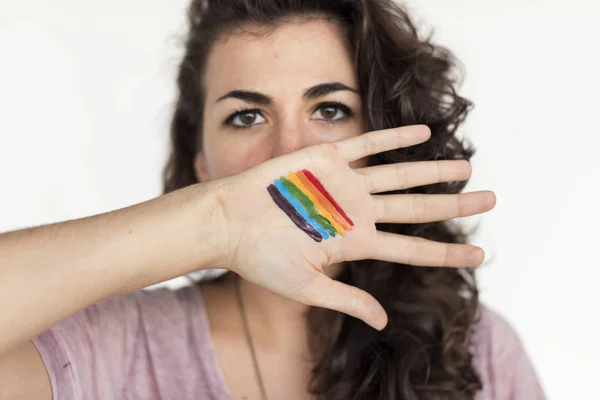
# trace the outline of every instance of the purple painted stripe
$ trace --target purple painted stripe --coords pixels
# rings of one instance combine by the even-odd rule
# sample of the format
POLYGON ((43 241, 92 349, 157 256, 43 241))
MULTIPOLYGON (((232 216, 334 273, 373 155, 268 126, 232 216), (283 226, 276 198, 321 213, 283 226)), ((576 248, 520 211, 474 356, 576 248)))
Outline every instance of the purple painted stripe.
POLYGON ((318 242, 322 242, 322 236, 303 218, 285 198, 272 183, 267 189, 272 198, 279 207, 279 208, 283 210, 294 223, 297 226, 310 236, 313 239, 318 242))

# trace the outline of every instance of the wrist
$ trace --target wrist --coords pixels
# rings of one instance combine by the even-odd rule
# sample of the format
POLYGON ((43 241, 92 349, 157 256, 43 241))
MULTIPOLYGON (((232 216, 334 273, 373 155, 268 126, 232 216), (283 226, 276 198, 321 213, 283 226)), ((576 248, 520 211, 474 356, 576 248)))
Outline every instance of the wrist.
POLYGON ((216 268, 230 269, 231 262, 229 222, 226 216, 225 207, 229 189, 225 179, 195 184, 189 187, 190 195, 190 215, 188 220, 190 224, 189 232, 192 232, 190 246, 191 253, 194 267, 191 271, 198 270, 216 268))
POLYGON ((224 192, 222 181, 218 180, 189 186, 121 211, 128 215, 122 219, 131 233, 118 240, 126 261, 115 263, 114 276, 117 292, 109 295, 124 294, 199 270, 213 268, 224 268, 227 263, 227 225, 222 203, 224 192))

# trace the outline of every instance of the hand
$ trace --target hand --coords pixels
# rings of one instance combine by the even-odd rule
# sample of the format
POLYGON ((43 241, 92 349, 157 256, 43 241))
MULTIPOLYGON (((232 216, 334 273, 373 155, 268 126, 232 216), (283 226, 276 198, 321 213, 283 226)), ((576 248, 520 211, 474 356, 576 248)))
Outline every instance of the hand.
POLYGON ((470 164, 465 160, 412 162, 353 169, 348 164, 372 154, 421 143, 429 139, 430 131, 426 126, 418 125, 372 132, 335 142, 312 146, 268 161, 237 175, 225 178, 221 199, 223 216, 227 226, 226 252, 227 268, 238 273, 246 279, 282 295, 310 305, 328 308, 349 314, 380 330, 387 324, 387 316, 381 305, 365 291, 329 278, 324 272, 328 266, 348 260, 375 259, 418 266, 473 267, 482 263, 484 256, 482 249, 470 245, 441 243, 420 238, 378 231, 374 223, 423 223, 482 213, 495 207, 495 195, 490 191, 456 194, 424 195, 418 194, 380 195, 376 193, 442 182, 467 180, 471 172, 470 164), (293 194, 294 187, 304 188, 306 198, 320 205, 313 210, 313 225, 307 225, 308 214, 291 217, 283 210, 295 204, 281 199, 293 194), (327 204, 325 189, 333 200, 327 204), (336 215, 334 202, 340 207, 336 215))

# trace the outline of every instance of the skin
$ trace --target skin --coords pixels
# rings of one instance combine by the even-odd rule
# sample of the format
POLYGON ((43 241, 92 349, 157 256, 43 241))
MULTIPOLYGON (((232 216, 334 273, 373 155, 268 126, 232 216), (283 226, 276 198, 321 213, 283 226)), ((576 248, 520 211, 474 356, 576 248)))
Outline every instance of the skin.
MULTIPOLYGON (((357 80, 349 52, 337 26, 325 19, 284 24, 266 37, 240 34, 227 37, 216 43, 210 55, 204 80, 206 95, 204 111, 202 150, 197 153, 195 164, 196 177, 202 182, 236 174, 270 159, 316 144, 336 141, 363 133, 362 109, 357 80), (308 89, 327 83, 339 83, 353 90, 335 90, 323 96, 308 99, 303 96, 308 89), (234 97, 221 98, 232 91, 247 91, 258 92, 270 98, 270 105, 260 104, 234 97), (241 109, 257 109, 261 111, 238 114, 230 124, 244 126, 240 129, 222 122, 241 109), (342 103, 342 107, 321 105, 329 102, 342 103), (352 115, 347 114, 343 107, 348 107, 352 115)), ((292 393, 305 400, 311 364, 305 359, 308 354, 304 313, 308 307, 243 279, 241 285, 252 335, 264 382, 270 398, 289 398, 292 393)), ((260 397, 231 279, 222 284, 202 286, 218 358, 227 383, 235 399, 260 397)), ((336 276, 341 264, 326 269, 328 276, 336 276)), ((364 159, 351 163, 352 168, 366 165, 364 159)))

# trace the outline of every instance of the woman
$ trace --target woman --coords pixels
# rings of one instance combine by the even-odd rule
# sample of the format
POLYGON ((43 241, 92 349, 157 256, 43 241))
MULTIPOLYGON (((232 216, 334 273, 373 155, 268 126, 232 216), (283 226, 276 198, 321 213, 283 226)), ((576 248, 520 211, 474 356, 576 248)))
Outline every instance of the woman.
POLYGON ((471 173, 469 159, 474 153, 454 136, 467 114, 470 103, 455 93, 452 54, 419 38, 409 17, 390 0, 232 0, 228 2, 200 0, 191 3, 189 35, 178 78, 179 96, 172 125, 172 151, 165 173, 165 195, 135 206, 92 217, 5 234, 0 238, 1 276, 0 398, 39 399, 335 399, 543 399, 543 393, 516 334, 498 315, 479 304, 473 268, 483 261, 483 250, 465 243, 466 237, 449 219, 486 212, 496 204, 493 192, 460 193, 471 173), (143 287, 194 271, 214 268, 230 271, 219 278, 176 290, 135 291, 143 287))

